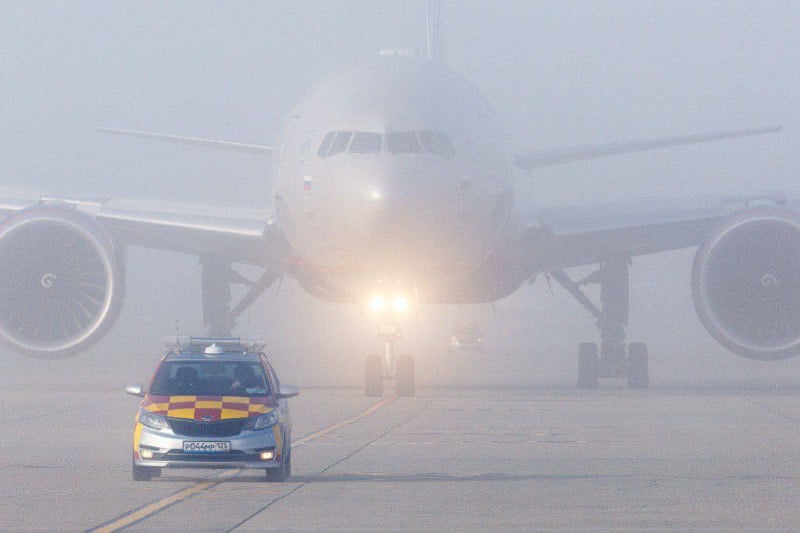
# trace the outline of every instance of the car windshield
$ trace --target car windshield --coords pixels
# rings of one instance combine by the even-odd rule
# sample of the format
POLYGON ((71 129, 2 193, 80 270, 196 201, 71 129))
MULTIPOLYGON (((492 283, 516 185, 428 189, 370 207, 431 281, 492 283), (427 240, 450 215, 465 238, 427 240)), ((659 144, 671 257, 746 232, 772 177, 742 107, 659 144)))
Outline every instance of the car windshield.
POLYGON ((265 396, 271 393, 262 365, 256 362, 232 361, 165 361, 160 367, 153 381, 149 394, 170 396, 177 395, 206 396, 265 396))

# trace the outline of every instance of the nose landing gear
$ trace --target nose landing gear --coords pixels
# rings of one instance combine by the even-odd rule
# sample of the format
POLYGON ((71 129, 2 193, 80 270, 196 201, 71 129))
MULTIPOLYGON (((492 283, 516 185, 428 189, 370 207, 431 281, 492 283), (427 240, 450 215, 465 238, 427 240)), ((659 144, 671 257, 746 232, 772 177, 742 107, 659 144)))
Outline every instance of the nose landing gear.
POLYGON ((370 355, 365 358, 364 377, 364 385, 365 395, 369 397, 383 396, 384 380, 394 380, 396 395, 403 397, 413 397, 415 393, 415 362, 412 355, 396 355, 396 346, 402 335, 399 324, 395 321, 380 324, 378 328, 378 337, 384 344, 384 355, 370 355))

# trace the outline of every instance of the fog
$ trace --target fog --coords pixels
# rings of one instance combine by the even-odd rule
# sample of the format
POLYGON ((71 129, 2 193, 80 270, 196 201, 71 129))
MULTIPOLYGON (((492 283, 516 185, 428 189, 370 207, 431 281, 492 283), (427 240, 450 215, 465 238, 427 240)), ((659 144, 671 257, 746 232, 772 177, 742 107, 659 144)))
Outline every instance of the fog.
MULTIPOLYGON (((425 51, 425 2, 81 2, 0 2, 0 173, 3 185, 35 187, 53 194, 112 196, 258 206, 269 203, 271 182, 266 158, 102 135, 93 128, 107 126, 265 144, 272 144, 284 115, 314 80, 341 65, 391 47, 425 51)), ((655 197, 674 197, 794 189, 798 164, 797 103, 800 8, 796 2, 444 2, 444 62, 471 81, 505 118, 518 151, 776 124, 787 126, 782 134, 582 162, 539 170, 519 185, 517 201, 540 205, 565 205, 655 197)), ((598 337, 591 317, 558 286, 551 287, 542 279, 492 306, 423 306, 406 325, 405 349, 417 354, 421 376, 440 373, 442 382, 573 383, 578 342, 598 337), (454 323, 478 319, 486 337, 488 358, 447 353, 447 338, 454 323)), ((1 361, 4 385, 51 373, 54 381, 95 373, 109 387, 147 379, 161 353, 163 335, 203 333, 197 259, 136 248, 129 253, 126 305, 112 332, 86 355, 62 361, 33 361, 8 354, 1 361)), ((792 383, 800 362, 761 363, 745 360, 716 345, 694 314, 689 288, 690 250, 634 259, 629 339, 650 342, 652 381, 657 384, 702 381, 792 383)), ((238 333, 267 338, 274 361, 287 380, 302 385, 358 385, 363 356, 379 349, 373 326, 355 307, 318 302, 285 278, 240 318, 238 333)))

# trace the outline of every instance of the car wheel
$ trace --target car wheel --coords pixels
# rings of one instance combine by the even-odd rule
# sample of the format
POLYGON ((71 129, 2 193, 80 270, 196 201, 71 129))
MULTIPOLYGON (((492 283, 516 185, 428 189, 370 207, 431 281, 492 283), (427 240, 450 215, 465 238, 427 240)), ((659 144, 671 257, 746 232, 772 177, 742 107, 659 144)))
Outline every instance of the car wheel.
POLYGON ((150 481, 154 477, 159 477, 161 469, 156 467, 149 467, 136 465, 134 460, 132 463, 132 477, 134 481, 150 481))
POLYGON ((266 480, 270 482, 282 482, 288 479, 291 475, 291 449, 288 447, 283 457, 280 466, 276 468, 271 468, 266 470, 266 480))

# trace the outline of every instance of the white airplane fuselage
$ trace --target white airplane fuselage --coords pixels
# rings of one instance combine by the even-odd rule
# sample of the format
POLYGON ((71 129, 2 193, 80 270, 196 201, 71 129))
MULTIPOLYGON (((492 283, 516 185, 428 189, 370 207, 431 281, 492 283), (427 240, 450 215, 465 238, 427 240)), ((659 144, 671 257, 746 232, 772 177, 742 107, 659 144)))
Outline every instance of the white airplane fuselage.
POLYGON ((515 169, 506 134, 495 112, 477 90, 458 75, 436 63, 408 56, 381 56, 320 79, 288 114, 275 154, 275 216, 305 274, 298 277, 302 285, 318 296, 335 301, 354 301, 380 286, 411 292, 419 301, 442 302, 487 301, 507 295, 521 283, 510 267, 509 246, 517 230, 513 213, 513 180, 515 169), (335 138, 337 132, 380 134, 379 149, 359 153, 356 143, 333 154, 319 153, 327 137, 335 138), (430 153, 418 140, 442 133, 451 141, 452 153, 430 153), (393 134, 408 135, 418 142, 406 151, 392 150, 393 134), (506 272, 489 273, 501 264, 506 272))

